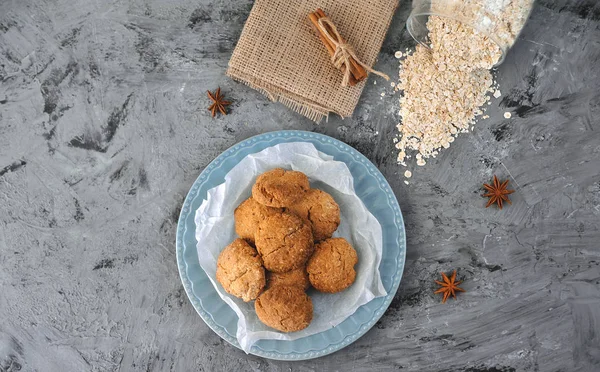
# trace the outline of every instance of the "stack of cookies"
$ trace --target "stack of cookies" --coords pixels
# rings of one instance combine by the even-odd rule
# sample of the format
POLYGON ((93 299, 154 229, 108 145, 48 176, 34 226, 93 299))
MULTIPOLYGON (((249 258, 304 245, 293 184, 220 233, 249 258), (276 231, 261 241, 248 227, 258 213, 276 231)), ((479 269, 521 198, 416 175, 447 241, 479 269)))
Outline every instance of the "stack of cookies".
POLYGON ((321 190, 310 188, 308 177, 301 172, 277 168, 259 175, 252 189, 252 196, 240 204, 234 212, 236 233, 240 236, 220 253, 217 264, 217 279, 228 293, 242 299, 246 302, 255 300, 255 308, 258 318, 266 325, 283 332, 292 332, 307 328, 313 317, 313 304, 306 292, 311 286, 320 292, 335 293, 348 288, 355 280, 356 274, 354 267, 358 261, 357 252, 344 238, 331 238, 340 223, 340 209, 332 196, 321 190))

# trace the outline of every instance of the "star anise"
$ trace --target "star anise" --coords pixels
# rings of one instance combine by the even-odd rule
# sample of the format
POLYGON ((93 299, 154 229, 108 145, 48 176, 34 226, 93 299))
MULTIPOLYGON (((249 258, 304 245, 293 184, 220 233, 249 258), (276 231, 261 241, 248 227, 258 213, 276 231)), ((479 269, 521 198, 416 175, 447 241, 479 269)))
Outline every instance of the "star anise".
POLYGON ((494 174, 492 185, 484 184, 483 187, 490 192, 483 195, 484 197, 488 197, 490 198, 487 204, 486 203, 486 208, 495 203, 498 205, 499 209, 502 209, 503 205, 503 200, 512 205, 507 195, 511 194, 516 190, 508 190, 507 187, 509 180, 508 179, 501 183, 494 174))
POLYGON ((214 94, 209 91, 206 92, 208 96, 213 102, 208 109, 211 113, 214 118, 217 112, 217 111, 224 115, 228 114, 227 113, 225 107, 232 103, 228 101, 225 101, 223 96, 219 87, 214 94))
POLYGON ((451 296, 456 297, 456 292, 458 291, 465 292, 465 290, 457 286, 462 282, 460 281, 455 281, 456 277, 456 270, 454 270, 450 278, 447 277, 445 273, 442 272, 441 274, 443 278, 443 282, 435 280, 436 283, 442 286, 441 288, 434 292, 434 294, 443 293, 442 303, 445 303, 447 299, 451 296))

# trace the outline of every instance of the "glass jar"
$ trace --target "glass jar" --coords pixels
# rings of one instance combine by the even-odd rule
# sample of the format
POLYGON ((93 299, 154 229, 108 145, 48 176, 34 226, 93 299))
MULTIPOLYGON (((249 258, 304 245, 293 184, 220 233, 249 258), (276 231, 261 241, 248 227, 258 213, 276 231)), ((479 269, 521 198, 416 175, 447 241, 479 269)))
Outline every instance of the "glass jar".
POLYGON ((427 23, 430 16, 436 16, 450 18, 472 27, 477 31, 489 37, 500 49, 501 55, 496 65, 502 63, 509 48, 513 45, 522 29, 531 11, 534 0, 413 0, 413 9, 407 21, 407 29, 412 37, 418 42, 426 47, 431 48, 427 23))

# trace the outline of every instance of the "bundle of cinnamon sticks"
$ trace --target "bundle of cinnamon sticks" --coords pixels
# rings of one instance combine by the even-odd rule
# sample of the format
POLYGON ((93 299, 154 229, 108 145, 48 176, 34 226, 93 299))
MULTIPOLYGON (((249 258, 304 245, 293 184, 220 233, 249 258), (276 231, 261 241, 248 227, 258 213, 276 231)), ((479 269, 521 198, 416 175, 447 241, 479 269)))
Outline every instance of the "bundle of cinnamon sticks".
MULTIPOLYGON (((345 44, 345 40, 327 24, 323 24, 323 25, 330 37, 336 38, 337 45, 334 44, 323 32, 319 24, 319 20, 328 16, 320 8, 315 11, 310 13, 309 17, 319 34, 319 37, 327 49, 332 58, 336 53, 336 48, 341 45, 345 44)), ((367 77, 367 72, 364 67, 360 64, 352 57, 350 57, 348 67, 345 63, 340 66, 341 73, 346 74, 346 69, 350 69, 350 75, 348 81, 348 85, 353 86, 367 77)))

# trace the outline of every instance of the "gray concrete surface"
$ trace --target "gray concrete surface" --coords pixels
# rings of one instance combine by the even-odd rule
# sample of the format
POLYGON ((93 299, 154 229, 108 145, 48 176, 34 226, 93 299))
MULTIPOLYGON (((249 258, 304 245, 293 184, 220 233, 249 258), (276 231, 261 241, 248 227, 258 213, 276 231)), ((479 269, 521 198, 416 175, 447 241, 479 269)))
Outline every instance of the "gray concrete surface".
MULTIPOLYGON (((435 161, 415 170, 409 186, 404 184, 391 139, 397 122, 397 96, 379 97, 386 84, 370 80, 353 118, 334 118, 318 126, 223 75, 253 1, 191 0, 5 0, 0 2, 0 371, 462 371, 599 371, 600 363, 600 5, 595 1, 539 0, 520 39, 496 74, 504 96, 489 111, 491 118, 478 123, 473 133, 463 135, 435 161), (303 129, 324 133, 345 141, 370 158, 390 181, 404 212, 408 237, 406 270, 396 298, 379 323, 362 338, 344 350, 313 362, 275 362, 247 355, 224 342, 205 325, 189 303, 180 282, 175 261, 175 226, 182 200, 199 172, 225 148, 252 135, 279 129, 303 129), (509 178, 516 189, 512 205, 501 211, 486 208, 480 185, 494 174, 509 178), (458 270, 467 292, 444 306, 433 292, 440 271, 458 270), (205 91, 219 86, 234 102, 229 116, 212 120, 208 114, 205 91), (513 114, 509 121, 501 116, 506 110, 513 114)), ((396 76, 395 51, 414 45, 403 27, 410 5, 402 1, 376 67, 396 76)))

